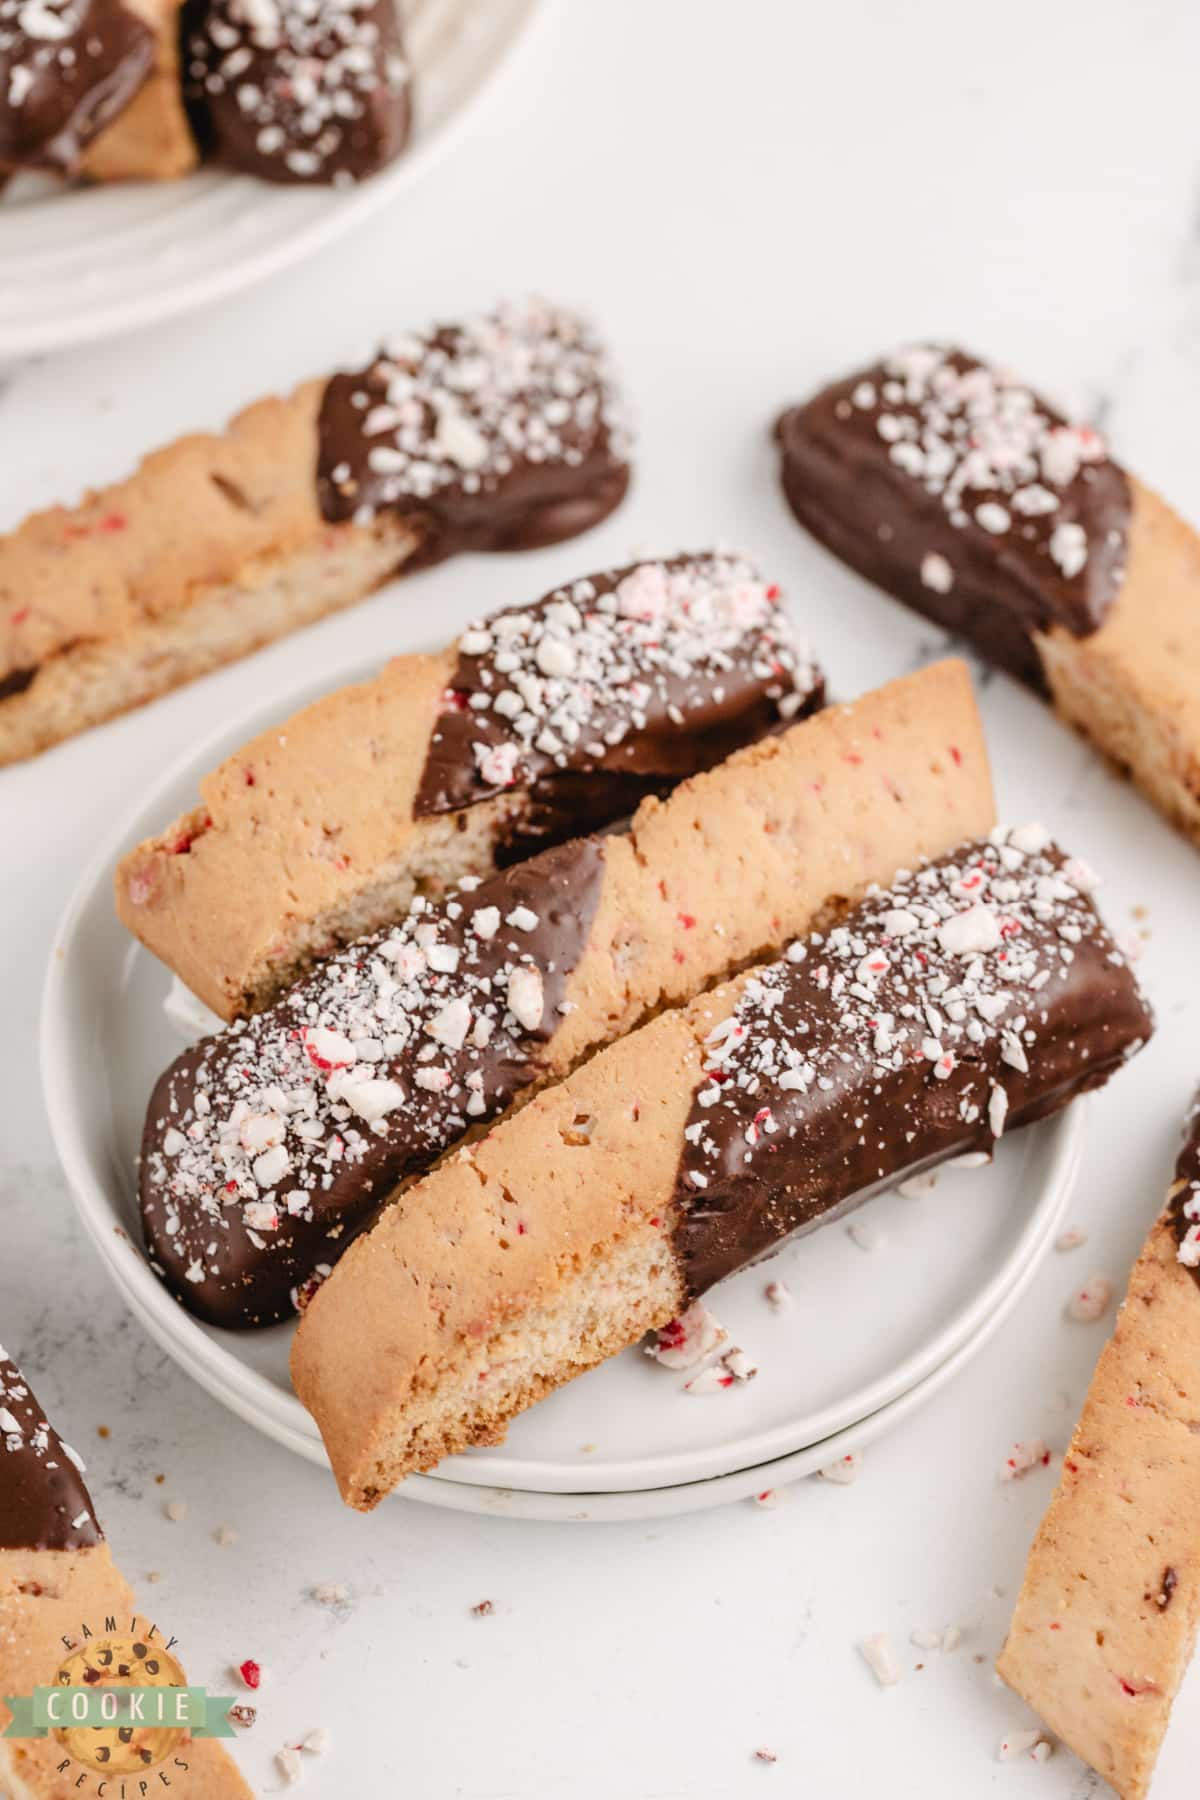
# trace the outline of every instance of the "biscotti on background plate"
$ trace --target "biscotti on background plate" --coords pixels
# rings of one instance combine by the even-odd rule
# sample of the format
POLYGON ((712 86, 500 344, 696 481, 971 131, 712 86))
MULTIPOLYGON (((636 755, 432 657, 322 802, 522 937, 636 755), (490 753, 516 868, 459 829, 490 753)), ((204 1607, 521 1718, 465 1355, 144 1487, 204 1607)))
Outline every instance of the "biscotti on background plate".
POLYGON ((292 1347, 293 1382, 319 1425, 344 1499, 368 1509, 406 1475, 472 1445, 499 1441, 509 1420, 544 1394, 669 1321, 714 1283, 904 1176, 955 1155, 990 1150, 1004 1131, 1045 1116, 1109 1077, 1149 1036, 1152 1021, 1132 975, 1091 905, 1085 869, 1059 851, 1037 827, 972 840, 872 891, 833 927, 793 941, 780 961, 757 967, 621 1039, 400 1193, 310 1298, 292 1347))
POLYGON ((823 680, 773 587, 739 556, 703 553, 594 574, 565 584, 534 604, 515 605, 478 622, 439 655, 398 657, 374 681, 338 690, 244 746, 201 784, 201 805, 125 856, 116 872, 117 907, 123 922, 222 1018, 259 1010, 323 953, 402 914, 412 896, 629 814, 639 801, 822 704, 823 680))
POLYGON ((397 1187, 533 1087, 558 1078, 665 1006, 678 1004, 850 903, 903 864, 990 829, 994 815, 982 729, 964 665, 947 661, 789 727, 641 806, 626 833, 574 840, 431 903, 419 898, 399 921, 349 946, 259 1015, 188 1049, 159 1079, 147 1110, 139 1174, 144 1233, 151 1262, 190 1311, 223 1326, 264 1325, 289 1315, 397 1187))
POLYGON ((149 457, 132 478, 87 496, 79 506, 37 513, 0 540, 0 764, 28 756, 363 598, 405 565, 468 550, 523 548, 556 542, 595 525, 621 501, 628 482, 626 434, 605 352, 588 325, 563 309, 531 301, 420 334, 398 335, 368 367, 304 384, 287 399, 265 399, 238 416, 224 434, 186 437, 149 457))
POLYGON ((1200 844, 1200 537, 1160 499, 1114 460, 1096 431, 1069 422, 1010 373, 943 346, 917 345, 858 371, 783 414, 777 425, 784 490, 795 515, 821 542, 860 573, 977 647, 983 655, 1050 698, 1056 711, 1132 777, 1164 814, 1200 844))
POLYGON ((1197 1512, 1200 1495, 1200 1112, 1193 1109, 1166 1202, 1135 1264, 1113 1336, 1101 1355, 1052 1500, 1030 1552, 1009 1635, 997 1666, 1004 1679, 1029 1702, 1058 1736, 1127 1800, 1145 1800, 1174 1699, 1195 1646, 1200 1616, 1200 1558, 1197 1554, 1197 1512))
MULTIPOLYGON (((175 1684, 183 1677, 156 1624, 136 1615, 134 1595, 114 1564, 83 1479, 83 1464, 50 1424, 20 1371, 0 1348, 0 1719, 4 1718, 5 1696, 31 1696, 39 1685, 104 1686, 175 1684), (131 1663, 123 1667, 104 1654, 107 1638, 127 1634, 131 1663)), ((180 1731, 160 1767, 163 1728, 79 1728, 42 1737, 7 1738, 0 1729, 0 1790, 8 1800, 64 1800, 102 1784, 115 1797, 124 1785, 130 1797, 175 1783, 196 1800, 251 1800, 251 1790, 219 1742, 180 1731), (85 1746, 92 1760, 85 1767, 72 1753, 85 1746)))

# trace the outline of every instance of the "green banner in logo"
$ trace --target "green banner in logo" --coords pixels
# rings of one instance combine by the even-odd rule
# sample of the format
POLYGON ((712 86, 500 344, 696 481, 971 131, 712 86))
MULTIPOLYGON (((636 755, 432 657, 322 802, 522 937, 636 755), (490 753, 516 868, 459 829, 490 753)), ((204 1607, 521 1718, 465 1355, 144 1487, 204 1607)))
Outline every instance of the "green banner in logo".
POLYGON ((162 1729, 186 1728, 194 1738, 233 1737, 234 1729, 226 1716, 234 1697, 211 1695, 202 1687, 176 1687, 38 1686, 32 1696, 3 1696, 3 1702, 15 1716, 3 1734, 7 1738, 45 1737, 51 1728, 137 1726, 162 1729))

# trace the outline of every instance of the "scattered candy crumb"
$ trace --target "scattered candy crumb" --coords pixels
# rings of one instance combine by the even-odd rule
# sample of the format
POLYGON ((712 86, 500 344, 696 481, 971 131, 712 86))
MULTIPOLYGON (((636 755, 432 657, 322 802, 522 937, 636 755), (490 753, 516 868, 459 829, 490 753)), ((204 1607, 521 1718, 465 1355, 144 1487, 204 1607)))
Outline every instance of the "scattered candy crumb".
POLYGON ((494 1603, 489 1599, 484 1599, 472 1606, 471 1609, 473 1616, 482 1618, 494 1614, 494 1603))
POLYGON ((862 1458, 860 1453, 852 1452, 817 1470, 817 1478, 840 1485, 849 1485, 856 1481, 860 1471, 862 1458))
POLYGON ((668 1369, 681 1370, 694 1366, 708 1356, 725 1340, 727 1332, 698 1300, 655 1334, 653 1342, 646 1345, 646 1354, 668 1369))
POLYGON ((1089 1323, 1095 1322, 1104 1316, 1112 1302, 1113 1294, 1113 1284, 1105 1275, 1095 1274, 1071 1297, 1066 1309, 1067 1317, 1074 1322, 1089 1323))
POLYGON ((870 1636, 860 1641, 857 1648, 880 1686, 896 1685, 900 1679, 900 1670, 896 1661, 889 1636, 885 1633, 870 1636))
POLYGON ((1019 1730, 1008 1733, 998 1746, 997 1757, 1000 1761, 1011 1761, 1029 1754, 1038 1762, 1045 1761, 1052 1749, 1041 1730, 1036 1728, 1019 1730), (1044 1753, 1039 1756, 1038 1749, 1044 1747, 1044 1753))
POLYGON ((754 1504, 765 1509, 772 1509, 779 1506, 781 1498, 780 1490, 770 1488, 752 1496, 754 1504))
POLYGON ((172 1522, 180 1522, 186 1517, 187 1509, 187 1503, 173 1500, 167 1503, 164 1508, 166 1518, 172 1522))
POLYGON ((944 1655, 952 1653, 959 1647, 962 1640, 962 1629, 953 1625, 946 1628, 942 1635, 941 1642, 941 1649, 944 1655))
POLYGON ((249 1729, 255 1722, 257 1718, 257 1709, 250 1705, 242 1703, 236 1703, 228 1709, 228 1717, 237 1726, 243 1729, 249 1729))
POLYGON ((776 1752, 764 1747, 759 1747, 754 1752, 754 1759, 759 1762, 766 1764, 774 1764, 779 1760, 776 1752))
POLYGON ((1049 1465, 1052 1453, 1043 1439, 1016 1442, 999 1477, 1003 1481, 1009 1481, 1023 1476, 1033 1469, 1049 1465))
POLYGON ((298 1748, 291 1746, 285 1746, 275 1754, 275 1764, 285 1783, 289 1785, 297 1783, 301 1777, 301 1763, 298 1748))
POLYGON ((729 1389, 737 1382, 748 1382, 758 1374, 758 1367, 743 1350, 735 1346, 714 1363, 702 1369, 684 1385, 683 1392, 698 1396, 708 1395, 729 1389))
POLYGON ((765 1287, 765 1297, 770 1305, 777 1310, 786 1310, 793 1302, 793 1298, 789 1289, 783 1281, 772 1281, 765 1287))
POLYGON ((234 1529, 226 1524, 221 1524, 214 1533, 214 1540, 219 1547, 228 1547, 236 1542, 237 1535, 234 1529))
POLYGON ((926 1651, 938 1648, 941 1643, 941 1636, 938 1632, 921 1629, 914 1629, 910 1634, 910 1642, 913 1646, 926 1651))
POLYGON ((884 1235, 875 1227, 857 1221, 848 1225, 847 1232, 854 1243, 862 1250, 870 1252, 883 1247, 886 1242, 884 1235))
POLYGON ((349 1596, 349 1591, 345 1584, 334 1582, 319 1584, 312 1589, 312 1598, 320 1604, 330 1606, 337 1606, 345 1604, 349 1596))
POLYGON ((246 1659, 237 1666, 237 1672, 244 1685, 249 1689, 256 1690, 261 1686, 262 1673, 260 1665, 254 1659, 246 1659))
POLYGON ((1070 1228, 1059 1235, 1055 1243, 1055 1249, 1060 1252, 1068 1252, 1084 1245, 1087 1241, 1087 1233, 1077 1228, 1070 1228))

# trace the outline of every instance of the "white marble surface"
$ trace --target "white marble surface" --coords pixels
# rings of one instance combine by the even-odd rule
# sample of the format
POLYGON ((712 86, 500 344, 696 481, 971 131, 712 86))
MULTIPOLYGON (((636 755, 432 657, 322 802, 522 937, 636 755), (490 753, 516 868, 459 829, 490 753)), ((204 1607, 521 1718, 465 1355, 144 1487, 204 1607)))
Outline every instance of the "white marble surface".
MULTIPOLYGON (((1040 1433, 1061 1449, 1104 1333, 1061 1318, 1072 1284, 1095 1270, 1121 1280, 1160 1198, 1185 1102, 1199 1071, 1194 855, 1030 699, 999 679, 983 690, 1003 811, 1041 816, 1106 874, 1105 905, 1117 930, 1145 929, 1144 975, 1161 1017, 1156 1043, 1096 1106, 1073 1217, 1092 1234, 1086 1249, 1048 1260, 1018 1312, 967 1373, 903 1430, 870 1451, 856 1487, 802 1483, 771 1513, 743 1504, 666 1525, 578 1528, 474 1519, 398 1502, 363 1520, 341 1510, 326 1479, 225 1414, 161 1357, 128 1318, 75 1224, 42 1116, 36 1051, 37 996, 56 917, 88 855, 141 782, 218 716, 328 663, 388 650, 400 612, 434 642, 473 610, 635 551, 736 540, 785 583, 842 693, 869 686, 934 648, 933 633, 826 561, 793 526, 777 494, 765 427, 779 404, 901 336, 937 330, 985 348, 1103 418, 1126 460, 1196 516, 1200 463, 1193 406, 1200 374, 1200 155, 1194 125, 1200 14, 1187 2, 1012 3, 1000 14, 935 0, 904 8, 628 0, 557 2, 512 77, 425 185, 305 270, 197 319, 10 373, 0 401, 4 475, 0 524, 126 467, 142 449, 365 348, 387 328, 533 287, 590 304, 614 340, 637 402, 642 444, 634 497, 591 541, 511 562, 464 561, 425 575, 156 706, 0 777, 5 1008, 0 1047, 0 1332, 89 1463, 93 1490, 118 1555, 180 1637, 195 1679, 213 1684, 247 1654, 266 1667, 258 1723, 241 1746, 249 1778, 271 1792, 273 1750, 318 1724, 330 1729, 328 1755, 306 1761, 304 1791, 329 1797, 419 1795, 424 1800, 734 1800, 771 1791, 797 1796, 1026 1794, 1077 1800, 1100 1786, 1065 1752, 1044 1765, 996 1763, 997 1740, 1027 1716, 990 1673, 1050 1473, 1003 1487, 996 1477, 1013 1440, 1040 1433), (853 1645, 884 1629, 902 1650, 903 1682, 880 1692, 853 1645), (913 1650, 908 1631, 956 1624, 965 1635, 953 1655, 913 1650), (332 1611, 309 1596, 318 1582, 346 1583, 350 1602, 332 1611)), ((1200 1677, 1180 1700, 1155 1800, 1191 1795, 1200 1744, 1200 1677)))

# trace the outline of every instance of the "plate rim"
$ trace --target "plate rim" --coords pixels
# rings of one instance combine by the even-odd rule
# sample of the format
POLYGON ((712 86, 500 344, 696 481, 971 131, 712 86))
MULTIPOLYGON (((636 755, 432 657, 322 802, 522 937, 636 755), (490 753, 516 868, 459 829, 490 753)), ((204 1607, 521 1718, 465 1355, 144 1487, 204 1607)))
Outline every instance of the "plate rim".
MULTIPOLYGON (((121 299, 94 304, 82 299, 73 312, 61 318, 0 326, 0 364, 96 343, 121 334, 173 321, 251 288, 279 274, 336 241, 407 186, 421 179, 439 158, 451 150, 466 127, 494 97, 549 15, 549 0, 511 0, 517 9, 512 25, 468 98, 426 137, 418 133, 413 145, 379 174, 349 192, 336 193, 337 203, 311 216, 280 240, 256 250, 251 239, 245 256, 222 261, 205 275, 191 275, 162 290, 144 297, 134 290, 121 299)), ((249 181, 255 178, 217 169, 216 173, 231 181, 249 181)), ((213 173, 202 165, 197 173, 213 173)))
MULTIPOLYGON (((810 1476, 836 1458, 860 1450, 898 1427, 952 1381, 987 1345, 1026 1294, 1047 1255, 1053 1235, 1065 1215, 1070 1189, 1063 1189, 1058 1206, 1045 1220, 1044 1237, 993 1311, 981 1321, 976 1332, 930 1374, 884 1408, 828 1437, 762 1464, 675 1485, 648 1489, 559 1493, 498 1486, 469 1485, 433 1475, 410 1475, 387 1498, 480 1516, 576 1524, 608 1524, 691 1514, 747 1499, 777 1484, 790 1484, 810 1476)), ((329 1468, 321 1445, 256 1426, 282 1447, 318 1467, 329 1468)), ((133 1305, 134 1313, 158 1343, 156 1330, 133 1305)), ((1086 1108, 1086 1097, 1076 1104, 1086 1108)))
MULTIPOLYGON (((287 1393, 207 1332, 161 1284, 109 1198, 99 1156, 63 1077, 71 1039, 71 982, 62 978, 85 918, 111 884, 112 869, 123 850, 141 839, 172 788, 184 784, 195 787, 200 774, 239 742, 333 688, 364 679, 387 658, 357 656, 276 696, 259 695, 250 706, 186 747, 139 797, 90 858, 57 923, 42 991, 39 1019, 39 1071, 52 1138, 76 1209, 124 1299, 162 1327, 152 1334, 167 1353, 217 1399, 270 1435, 297 1433, 321 1450, 318 1427, 293 1391, 287 1393)), ((1074 1186, 1083 1142, 1083 1108, 1079 1101, 1029 1130, 1052 1135, 1040 1194, 1009 1252, 974 1295, 916 1351, 859 1391, 852 1401, 833 1402, 809 1417, 802 1438, 816 1443, 895 1402, 970 1339, 978 1322, 994 1308, 1039 1246, 1045 1218, 1062 1205, 1074 1186)), ((471 1487, 552 1492, 584 1491, 571 1483, 588 1479, 585 1471, 564 1464, 540 1464, 535 1480, 519 1458, 488 1451, 487 1460, 456 1456, 426 1478, 471 1487)), ((630 1492, 717 1478, 711 1446, 674 1452, 651 1465, 613 1462, 589 1491, 630 1492)), ((800 1450, 795 1426, 777 1425, 740 1440, 735 1455, 749 1467, 800 1450)), ((123 954, 149 955, 131 936, 123 954)))

